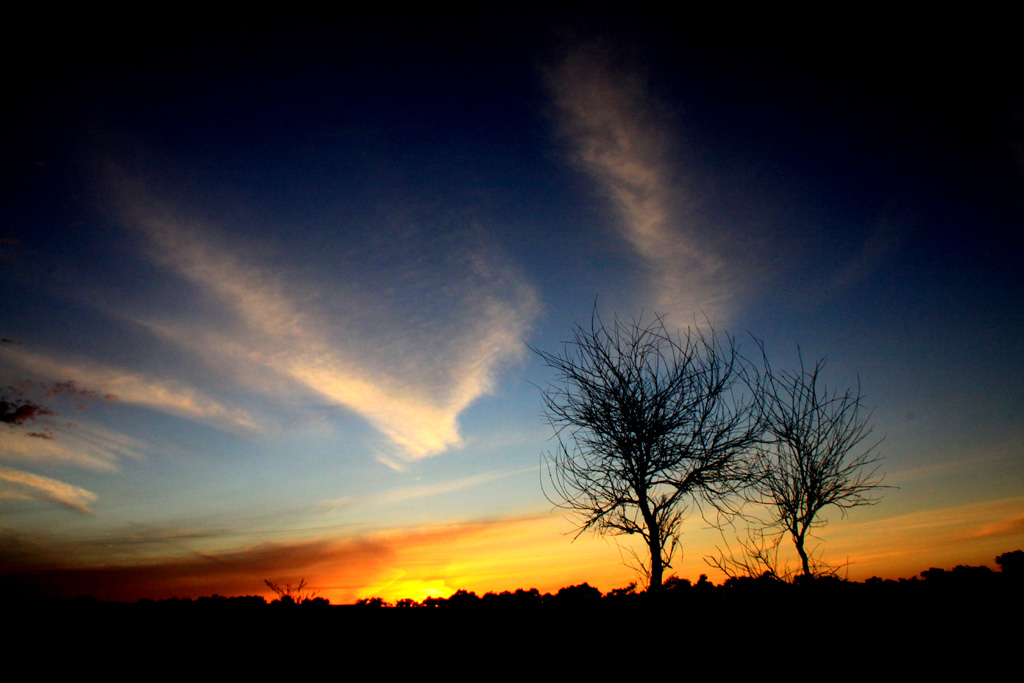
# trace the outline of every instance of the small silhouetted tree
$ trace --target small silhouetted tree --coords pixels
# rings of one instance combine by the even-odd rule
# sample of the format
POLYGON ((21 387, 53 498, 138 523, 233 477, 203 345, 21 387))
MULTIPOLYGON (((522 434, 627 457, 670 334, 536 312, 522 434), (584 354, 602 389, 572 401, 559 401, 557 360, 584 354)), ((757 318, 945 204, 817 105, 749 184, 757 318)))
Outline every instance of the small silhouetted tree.
POLYGON ((294 586, 287 582, 284 586, 265 579, 265 583, 279 598, 276 602, 282 605, 299 605, 314 600, 318 592, 306 590, 306 579, 301 579, 298 585, 294 586))
POLYGON ((739 544, 738 552, 732 547, 726 538, 725 530, 721 529, 725 549, 720 547, 718 556, 705 556, 705 562, 721 571, 730 579, 747 578, 759 578, 789 581, 793 577, 788 568, 780 568, 778 558, 780 546, 784 533, 779 533, 772 522, 766 522, 752 515, 745 518, 753 525, 748 527, 745 539, 736 538, 739 544))
POLYGON ((778 540, 787 533, 794 543, 804 576, 830 572, 808 552, 807 541, 813 530, 827 524, 823 514, 830 507, 838 508, 844 515, 848 509, 876 503, 878 490, 883 487, 879 469, 882 458, 875 451, 880 441, 869 442, 871 411, 865 412, 860 387, 843 391, 828 387, 822 377, 823 359, 807 368, 801 358, 797 372, 774 373, 765 355, 765 373, 757 393, 764 427, 764 436, 757 450, 751 487, 756 500, 766 505, 770 513, 769 528, 778 530, 778 540))
POLYGON ((744 366, 731 337, 722 342, 713 333, 689 330, 681 335, 670 334, 661 318, 604 324, 595 310, 589 327, 575 326, 573 337, 557 355, 533 349, 558 377, 544 392, 545 413, 559 442, 555 452, 546 456, 551 489, 544 492, 554 504, 575 514, 579 535, 588 530, 607 535, 640 535, 646 546, 645 557, 635 556, 651 591, 661 590, 664 569, 671 565, 687 503, 704 501, 717 505, 736 490, 743 470, 740 456, 755 438, 750 407, 733 392, 744 366))

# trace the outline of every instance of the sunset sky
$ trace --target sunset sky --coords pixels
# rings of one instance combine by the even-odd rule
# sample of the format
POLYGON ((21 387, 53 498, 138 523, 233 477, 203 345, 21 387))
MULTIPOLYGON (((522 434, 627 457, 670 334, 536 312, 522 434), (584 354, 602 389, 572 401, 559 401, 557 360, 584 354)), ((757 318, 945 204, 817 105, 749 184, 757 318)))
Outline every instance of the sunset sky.
MULTIPOLYGON (((995 555, 1024 546, 1024 271, 1020 264, 1024 202, 1024 67, 1006 21, 897 26, 861 21, 813 35, 752 20, 746 28, 703 20, 679 25, 656 12, 484 10, 468 13, 437 9, 320 18, 174 19, 122 33, 108 17, 84 15, 24 32, 2 48, 8 69, 0 262, 0 386, 71 381, 99 397, 29 394, 60 414, 32 426, 0 429, 0 580, 34 595, 118 599, 268 594, 263 580, 308 584, 332 602, 536 588, 546 591, 586 580, 606 591, 637 579, 624 563, 636 539, 572 538, 572 523, 544 497, 540 461, 553 444, 539 389, 552 378, 528 346, 554 352, 596 305, 606 317, 662 314, 674 329, 708 321, 752 354, 760 337, 777 368, 826 356, 829 383, 861 387, 870 407, 888 486, 878 506, 830 514, 817 551, 855 578, 911 576, 931 566, 993 563, 995 555)), ((684 526, 683 551, 668 574, 724 578, 703 561, 724 542, 695 509, 684 526)))

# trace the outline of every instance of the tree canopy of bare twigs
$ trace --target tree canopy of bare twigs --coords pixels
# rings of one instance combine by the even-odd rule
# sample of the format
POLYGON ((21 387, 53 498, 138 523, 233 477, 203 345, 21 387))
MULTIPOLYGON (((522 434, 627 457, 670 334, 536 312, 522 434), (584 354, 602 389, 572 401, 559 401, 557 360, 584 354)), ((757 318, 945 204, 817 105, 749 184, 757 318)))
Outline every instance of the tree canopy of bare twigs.
POLYGON ((304 578, 295 586, 287 582, 284 586, 269 580, 264 581, 267 586, 278 596, 282 604, 293 605, 298 605, 307 602, 311 602, 316 598, 317 592, 306 590, 307 583, 304 578))
POLYGON ((671 335, 660 317, 625 322, 616 318, 607 326, 595 310, 588 328, 578 324, 558 355, 533 349, 557 377, 544 391, 545 414, 554 429, 559 446, 546 456, 550 486, 544 489, 551 502, 575 515, 579 535, 588 530, 607 535, 640 535, 645 542, 647 559, 635 556, 651 590, 661 589, 664 569, 670 566, 678 544, 681 525, 689 503, 720 505, 740 487, 744 470, 742 455, 755 439, 752 403, 742 399, 736 389, 746 367, 731 338, 720 340, 713 331, 686 330, 683 334, 671 335))
POLYGON ((770 516, 767 528, 777 530, 776 540, 789 533, 800 558, 803 575, 810 576, 827 571, 827 567, 812 557, 807 548, 807 540, 813 530, 827 524, 822 513, 829 507, 836 507, 845 515, 847 509, 877 503, 877 491, 883 487, 879 470, 882 458, 876 450, 880 441, 871 441, 871 410, 865 411, 860 387, 843 391, 827 386, 821 375, 826 362, 821 359, 808 368, 801 357, 798 371, 774 373, 765 355, 765 371, 758 397, 764 430, 753 465, 752 492, 755 500, 767 506, 770 516))

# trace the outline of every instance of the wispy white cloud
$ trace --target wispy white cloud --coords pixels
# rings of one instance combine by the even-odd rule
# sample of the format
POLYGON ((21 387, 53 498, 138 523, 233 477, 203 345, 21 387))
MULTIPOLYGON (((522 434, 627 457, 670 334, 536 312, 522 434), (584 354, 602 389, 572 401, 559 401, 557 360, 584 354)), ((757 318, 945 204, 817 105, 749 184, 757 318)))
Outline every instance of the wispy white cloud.
MULTIPOLYGON (((353 262, 306 264, 302 270, 267 257, 252 246, 225 239, 208 225, 187 221, 178 214, 141 199, 126 207, 126 219, 147 236, 154 260, 182 276, 225 309, 226 315, 213 322, 190 319, 150 321, 150 328, 207 356, 220 369, 276 395, 284 385, 299 386, 360 415, 396 445, 402 458, 426 457, 461 443, 457 416, 471 403, 492 389, 499 366, 522 355, 524 338, 538 308, 533 290, 513 273, 494 252, 468 239, 442 250, 423 250, 396 272, 358 272, 353 262)), ((414 251, 417 245, 397 245, 393 248, 414 251)))
POLYGON ((0 348, 0 353, 6 361, 24 368, 31 376, 60 382, 70 380, 83 387, 114 396, 120 402, 145 406, 154 410, 203 421, 215 426, 249 430, 259 429, 258 423, 243 411, 227 406, 205 395, 180 381, 159 378, 93 362, 62 360, 20 348, 6 346, 0 348))
POLYGON ((620 215, 620 234, 650 268, 653 302, 657 311, 668 315, 680 325, 708 316, 714 322, 724 321, 732 313, 741 284, 727 265, 711 229, 699 221, 695 193, 687 186, 685 171, 677 162, 682 150, 669 125, 669 118, 652 95, 644 74, 638 68, 630 71, 616 64, 617 56, 609 46, 598 41, 574 46, 548 73, 549 90, 559 115, 560 127, 574 153, 575 160, 611 200, 620 215))
POLYGON ((140 460, 148 449, 146 444, 130 436, 90 424, 77 422, 66 429, 58 430, 53 438, 31 438, 23 430, 0 429, 0 451, 4 460, 11 461, 57 463, 82 467, 93 470, 111 472, 118 471, 120 461, 127 459, 140 460))
POLYGON ((15 498, 40 500, 55 504, 75 511, 90 514, 89 504, 96 500, 96 495, 90 491, 47 477, 0 466, 0 498, 15 498))
MULTIPOLYGON (((376 504, 392 504, 420 498, 440 495, 475 487, 493 481, 518 474, 522 474, 525 470, 504 472, 494 472, 418 486, 405 487, 388 491, 373 496, 367 501, 376 504)), ((531 468, 527 471, 535 472, 535 468, 531 468)))

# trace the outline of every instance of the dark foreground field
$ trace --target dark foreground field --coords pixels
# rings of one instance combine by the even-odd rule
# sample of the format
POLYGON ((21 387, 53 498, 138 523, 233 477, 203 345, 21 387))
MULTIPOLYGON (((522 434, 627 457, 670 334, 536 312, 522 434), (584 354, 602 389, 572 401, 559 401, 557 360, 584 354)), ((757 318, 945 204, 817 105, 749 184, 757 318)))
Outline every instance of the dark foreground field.
POLYGON ((202 641, 206 643, 242 639, 251 644, 285 638, 297 646, 303 641, 342 640, 350 647, 374 652, 402 643, 452 646, 456 643, 523 645, 533 641, 557 648, 557 643, 591 639, 595 648, 650 648, 678 637, 696 638, 695 647, 720 647, 727 642, 779 642, 783 650, 831 649, 869 642, 880 648, 924 647, 931 651, 942 642, 972 643, 990 653, 1008 638, 1021 642, 1021 609, 1024 605, 1024 577, 1013 571, 994 572, 984 567, 958 567, 950 571, 932 569, 913 579, 896 581, 873 579, 860 583, 831 578, 789 584, 765 578, 731 580, 720 586, 705 582, 671 581, 659 595, 618 590, 605 595, 585 584, 543 595, 533 590, 479 596, 462 590, 446 600, 405 601, 398 607, 370 599, 358 605, 330 605, 322 599, 299 604, 279 601, 268 603, 260 597, 103 603, 83 597, 72 601, 10 603, 6 612, 10 622, 27 627, 19 633, 62 640, 105 633, 118 642, 170 637, 177 642, 202 641))

